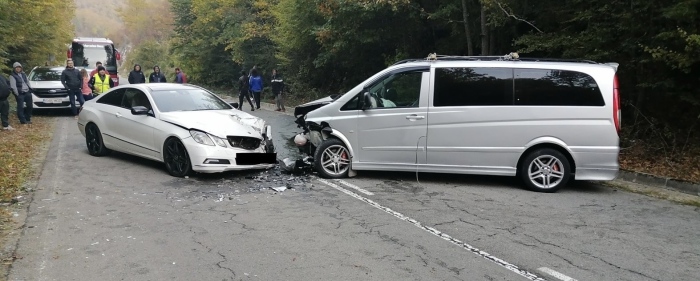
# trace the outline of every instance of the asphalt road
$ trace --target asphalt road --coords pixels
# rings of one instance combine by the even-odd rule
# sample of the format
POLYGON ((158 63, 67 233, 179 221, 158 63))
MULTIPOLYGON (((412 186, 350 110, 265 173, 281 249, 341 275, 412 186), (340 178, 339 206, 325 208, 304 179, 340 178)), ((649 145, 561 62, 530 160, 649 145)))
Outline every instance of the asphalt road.
MULTIPOLYGON (((41 174, 17 253, 20 257, 12 267, 8 280, 633 280, 700 280, 700 209, 587 183, 580 183, 553 194, 535 193, 521 189, 516 180, 510 178, 400 173, 360 173, 358 177, 342 181, 326 181, 315 178, 281 175, 277 169, 264 172, 239 172, 178 178, 168 176, 162 164, 117 153, 99 158, 89 156, 74 120, 69 117, 58 117, 54 138, 41 174), (277 193, 269 188, 287 185, 293 188, 277 193)), ((295 151, 288 140, 297 132, 291 117, 267 111, 254 111, 272 123, 276 136, 275 145, 284 157, 295 157, 295 151)))

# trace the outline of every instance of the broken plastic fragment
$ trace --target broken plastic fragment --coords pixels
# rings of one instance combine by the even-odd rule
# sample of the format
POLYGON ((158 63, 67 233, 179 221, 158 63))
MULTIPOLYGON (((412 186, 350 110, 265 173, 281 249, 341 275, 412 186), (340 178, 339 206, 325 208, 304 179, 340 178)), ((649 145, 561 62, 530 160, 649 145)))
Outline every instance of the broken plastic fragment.
POLYGON ((286 186, 283 186, 279 187, 272 187, 270 188, 278 192, 281 192, 287 189, 287 187, 286 186))

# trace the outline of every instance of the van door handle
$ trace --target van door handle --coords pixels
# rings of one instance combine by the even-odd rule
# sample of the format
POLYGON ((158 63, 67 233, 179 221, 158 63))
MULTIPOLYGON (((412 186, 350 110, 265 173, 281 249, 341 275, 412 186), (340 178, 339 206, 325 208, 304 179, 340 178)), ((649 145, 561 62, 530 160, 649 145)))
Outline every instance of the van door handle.
POLYGON ((419 116, 415 114, 410 115, 406 116, 406 119, 413 121, 418 120, 424 119, 426 117, 424 116, 419 116))

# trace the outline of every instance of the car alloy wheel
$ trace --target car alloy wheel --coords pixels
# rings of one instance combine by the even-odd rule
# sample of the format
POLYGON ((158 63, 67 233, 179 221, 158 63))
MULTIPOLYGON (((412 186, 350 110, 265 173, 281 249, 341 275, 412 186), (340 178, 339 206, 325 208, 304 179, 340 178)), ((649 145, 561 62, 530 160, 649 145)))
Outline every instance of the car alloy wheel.
POLYGON ((522 165, 520 173, 522 178, 530 189, 541 192, 555 192, 567 183, 571 174, 569 160, 560 152, 554 149, 544 148, 536 151, 528 155, 522 165))
POLYGON ((190 159, 188 153, 186 149, 180 140, 175 138, 171 138, 166 141, 164 147, 164 160, 168 173, 176 177, 183 177, 191 173, 191 166, 190 159))
POLYGON ((314 159, 314 165, 316 169, 323 177, 330 178, 342 178, 347 177, 350 167, 351 162, 349 153, 343 142, 338 139, 331 138, 326 140, 320 145, 316 151, 314 159))
POLYGON ((108 154, 109 150, 104 145, 101 133, 98 127, 93 123, 89 123, 85 129, 86 139, 86 143, 88 150, 89 154, 93 156, 103 156, 108 154))

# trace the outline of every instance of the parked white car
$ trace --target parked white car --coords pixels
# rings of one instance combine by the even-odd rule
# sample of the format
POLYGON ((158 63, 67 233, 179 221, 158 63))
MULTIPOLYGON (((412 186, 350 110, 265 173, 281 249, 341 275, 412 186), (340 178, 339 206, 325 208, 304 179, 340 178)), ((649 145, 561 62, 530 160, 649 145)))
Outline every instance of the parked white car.
POLYGON ((272 141, 271 128, 264 120, 237 109, 237 103, 228 103, 206 89, 192 85, 186 85, 170 83, 122 85, 85 103, 81 108, 77 124, 86 141, 89 154, 95 156, 104 156, 113 150, 165 163, 166 170, 173 176, 182 177, 194 172, 211 173, 235 170, 273 168, 277 162, 275 149, 272 141))
MULTIPOLYGON (((71 108, 67 89, 63 85, 60 80, 62 72, 66 67, 59 66, 51 67, 49 66, 34 67, 28 76, 30 86, 33 90, 32 96, 34 107, 34 109, 56 109, 71 108)), ((78 107, 80 102, 75 102, 78 107)))

